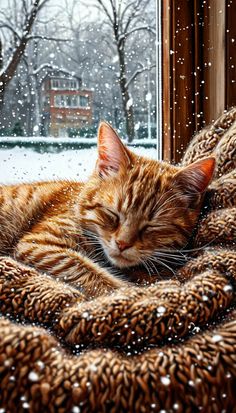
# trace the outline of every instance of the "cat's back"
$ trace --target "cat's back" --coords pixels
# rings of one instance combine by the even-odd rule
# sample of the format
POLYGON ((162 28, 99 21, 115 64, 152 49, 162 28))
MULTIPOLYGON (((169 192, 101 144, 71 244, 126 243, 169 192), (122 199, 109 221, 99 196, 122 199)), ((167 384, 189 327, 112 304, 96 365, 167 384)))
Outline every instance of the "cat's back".
POLYGON ((0 229, 1 233, 0 246, 0 253, 10 252, 14 246, 25 232, 29 231, 32 226, 41 220, 56 214, 62 214, 69 210, 75 199, 78 195, 84 184, 71 181, 50 181, 46 182, 38 182, 13 185, 0 185, 0 229))

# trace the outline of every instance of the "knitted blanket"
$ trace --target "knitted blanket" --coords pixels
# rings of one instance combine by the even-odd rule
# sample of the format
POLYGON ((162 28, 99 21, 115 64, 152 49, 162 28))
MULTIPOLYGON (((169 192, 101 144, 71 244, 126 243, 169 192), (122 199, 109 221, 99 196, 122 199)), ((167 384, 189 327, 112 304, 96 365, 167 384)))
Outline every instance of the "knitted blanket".
POLYGON ((209 189, 187 263, 178 270, 175 277, 144 287, 135 285, 89 301, 75 288, 53 279, 19 263, 8 257, 0 257, 0 390, 0 413, 28 412, 32 413, 127 412, 143 413, 156 412, 165 413, 186 412, 236 412, 236 316, 235 301, 236 251, 235 247, 236 221, 236 107, 221 116, 213 125, 195 136, 185 154, 183 165, 214 153, 217 160, 217 168, 215 178, 209 189))

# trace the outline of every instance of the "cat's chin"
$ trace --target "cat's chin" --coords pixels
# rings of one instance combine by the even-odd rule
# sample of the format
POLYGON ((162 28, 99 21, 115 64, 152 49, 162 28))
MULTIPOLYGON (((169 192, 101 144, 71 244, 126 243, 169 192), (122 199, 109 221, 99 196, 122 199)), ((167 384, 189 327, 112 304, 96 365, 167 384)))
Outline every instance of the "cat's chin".
POLYGON ((107 256, 110 262, 115 266, 121 269, 122 268, 126 268, 135 266, 137 263, 132 261, 125 258, 120 255, 115 257, 107 254, 107 256))
POLYGON ((112 264, 119 268, 126 268, 131 267, 135 265, 136 264, 122 257, 116 258, 115 259, 110 257, 109 258, 112 264))

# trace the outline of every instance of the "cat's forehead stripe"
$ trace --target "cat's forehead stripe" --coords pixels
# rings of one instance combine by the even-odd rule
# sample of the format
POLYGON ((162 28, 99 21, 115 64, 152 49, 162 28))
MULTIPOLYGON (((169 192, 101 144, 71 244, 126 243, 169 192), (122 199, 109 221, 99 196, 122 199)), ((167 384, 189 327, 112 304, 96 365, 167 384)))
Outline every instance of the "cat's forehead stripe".
POLYGON ((132 173, 127 183, 126 187, 125 196, 125 200, 123 206, 124 208, 134 210, 138 208, 145 212, 151 208, 156 201, 156 198, 161 187, 161 176, 157 173, 153 174, 144 166, 143 168, 139 168, 139 170, 132 173))

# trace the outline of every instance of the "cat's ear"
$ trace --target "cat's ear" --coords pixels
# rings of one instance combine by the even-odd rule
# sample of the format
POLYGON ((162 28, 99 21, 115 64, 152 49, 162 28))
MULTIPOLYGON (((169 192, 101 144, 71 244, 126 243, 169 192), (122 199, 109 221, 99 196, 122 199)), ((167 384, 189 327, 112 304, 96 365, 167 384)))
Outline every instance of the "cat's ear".
POLYGON ((103 121, 100 123, 98 131, 98 158, 96 166, 97 171, 101 177, 104 177, 116 174, 122 169, 126 169, 130 161, 128 152, 119 137, 115 130, 107 123, 103 121))
POLYGON ((180 185, 186 192, 191 193, 203 193, 211 181, 214 173, 215 165, 215 158, 210 157, 195 162, 191 164, 184 168, 176 174, 174 178, 176 183, 180 185))

